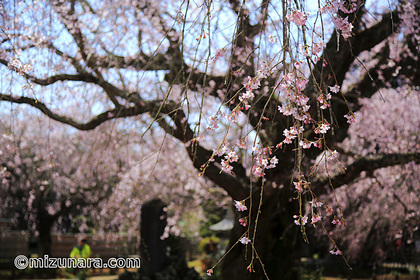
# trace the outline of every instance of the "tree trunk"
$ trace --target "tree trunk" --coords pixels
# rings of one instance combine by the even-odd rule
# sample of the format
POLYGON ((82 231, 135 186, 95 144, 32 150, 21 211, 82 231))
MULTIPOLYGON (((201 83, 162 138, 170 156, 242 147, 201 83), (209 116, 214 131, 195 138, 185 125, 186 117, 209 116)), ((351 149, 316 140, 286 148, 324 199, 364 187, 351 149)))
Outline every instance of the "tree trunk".
MULTIPOLYGON (((284 189, 280 190, 276 189, 271 189, 272 192, 264 198, 260 216, 258 222, 256 237, 254 244, 263 264, 269 279, 295 280, 298 279, 298 269, 301 250, 302 238, 300 231, 300 227, 296 226, 293 221, 293 215, 297 213, 295 200, 291 199, 292 195, 289 190, 284 189)), ((248 280, 266 279, 259 259, 255 256, 252 265, 253 272, 249 272, 246 268, 250 265, 252 256, 251 253, 252 248, 250 244, 246 245, 238 243, 231 252, 227 255, 222 264, 222 279, 230 280, 233 279, 250 279, 248 280)), ((242 227, 237 221, 231 235, 230 246, 236 242, 242 235, 246 231, 246 227, 242 227)), ((258 207, 259 198, 255 195, 252 214, 253 217, 251 227, 254 222, 258 207)), ((249 236, 252 240, 253 232, 252 227, 249 236)))

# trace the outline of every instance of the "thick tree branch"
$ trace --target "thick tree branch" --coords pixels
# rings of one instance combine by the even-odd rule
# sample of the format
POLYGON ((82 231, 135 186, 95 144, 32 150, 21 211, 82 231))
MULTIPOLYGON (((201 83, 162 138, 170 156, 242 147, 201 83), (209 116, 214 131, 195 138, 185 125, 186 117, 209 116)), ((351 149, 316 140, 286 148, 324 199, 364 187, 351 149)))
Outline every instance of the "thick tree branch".
POLYGON ((139 115, 144 113, 149 112, 157 105, 152 102, 142 102, 143 105, 130 107, 122 107, 108 110, 95 116, 86 122, 79 122, 72 118, 68 116, 62 115, 54 112, 45 104, 35 99, 27 97, 17 97, 10 95, 0 93, 0 101, 7 101, 13 103, 22 104, 26 104, 31 106, 37 109, 52 119, 80 130, 91 130, 97 127, 103 123, 107 121, 112 119, 129 117, 139 115))
MULTIPOLYGON (((249 194, 249 180, 245 173, 245 170, 242 165, 238 164, 234 164, 234 174, 229 174, 221 171, 221 168, 216 165, 212 163, 206 168, 204 175, 217 185, 223 188, 228 193, 230 197, 236 200, 242 200, 246 198, 249 194)), ((199 144, 197 145, 190 145, 187 149, 188 153, 193 161, 194 167, 200 170, 201 166, 206 163, 208 159, 212 156, 212 152, 206 149, 199 144)))
POLYGON ((47 86, 59 81, 77 81, 97 84, 98 83, 98 79, 94 76, 91 74, 86 73, 82 74, 59 74, 48 77, 43 79, 34 77, 32 75, 26 74, 25 75, 26 78, 30 81, 36 84, 43 86, 47 86))
POLYGON ((355 59, 362 51, 369 50, 380 43, 393 33, 393 29, 392 25, 396 23, 398 18, 394 12, 393 16, 390 14, 384 15, 380 22, 368 29, 360 31, 356 31, 355 35, 345 41, 340 34, 339 43, 339 48, 337 44, 337 33, 334 31, 327 45, 321 58, 316 64, 305 92, 308 94, 314 89, 314 77, 322 89, 335 84, 342 85, 345 75, 349 70, 351 65, 355 59), (325 58, 328 63, 327 67, 322 66, 325 58))
MULTIPOLYGON (((201 170, 204 165, 212 158, 213 152, 209 151, 193 140, 194 138, 194 133, 191 129, 187 121, 185 114, 182 109, 178 109, 170 113, 169 114, 175 125, 175 127, 170 126, 162 117, 157 121, 164 130, 185 144, 187 153, 191 159, 194 166, 197 170, 201 170)), ((204 175, 216 184, 224 189, 233 199, 238 200, 244 199, 249 195, 249 191, 248 187, 250 182, 245 169, 241 164, 232 164, 235 174, 230 174, 223 172, 219 166, 211 162, 205 169, 204 175)))
POLYGON ((79 21, 76 15, 75 16, 74 1, 72 4, 70 10, 66 11, 65 6, 61 3, 57 2, 52 4, 57 14, 61 16, 61 21, 69 33, 73 38, 78 47, 80 53, 83 59, 87 62, 88 60, 88 53, 93 53, 86 44, 88 41, 82 32, 79 21))
POLYGON ((258 23, 254 25, 254 29, 259 31, 256 32, 261 32, 265 29, 268 17, 268 8, 270 4, 271 0, 262 0, 261 7, 260 5, 261 13, 258 23))
MULTIPOLYGON (((45 86, 53 84, 56 82, 61 81, 78 81, 92 83, 98 83, 98 79, 94 76, 93 75, 86 72, 82 72, 84 73, 74 74, 59 74, 47 77, 48 78, 37 78, 33 76, 28 74, 24 74, 24 77, 30 81, 42 86, 45 86)), ((4 59, 0 59, 0 63, 6 66, 8 66, 8 61, 4 59)))
POLYGON ((347 167, 345 172, 335 175, 330 178, 322 178, 315 181, 311 184, 312 188, 318 196, 319 195, 327 193, 330 188, 330 182, 335 189, 351 182, 360 176, 362 172, 372 173, 378 169, 396 165, 405 164, 411 162, 415 162, 416 164, 420 164, 420 152, 414 152, 412 153, 407 153, 399 154, 401 153, 387 154, 379 154, 374 156, 366 157, 361 157, 357 159, 351 164, 347 167))
MULTIPOLYGON (((147 113, 160 118, 156 120, 165 130, 181 141, 186 144, 186 148, 189 155, 193 162, 194 166, 198 169, 211 158, 212 152, 207 150, 200 145, 193 145, 191 141, 194 137, 194 133, 190 128, 186 120, 184 112, 174 104, 162 105, 160 101, 153 102, 151 101, 141 101, 138 106, 126 108, 124 107, 109 110, 94 117, 86 123, 79 122, 70 117, 55 113, 44 104, 35 99, 26 97, 16 97, 4 94, 0 94, 0 101, 7 101, 20 104, 27 104, 39 110, 50 118, 81 130, 91 130, 103 123, 111 119, 128 117, 147 113), (167 124, 162 116, 169 115, 173 120, 175 124, 174 130, 167 124)), ((241 200, 247 196, 247 189, 248 183, 245 169, 242 165, 236 164, 235 169, 236 175, 232 175, 225 173, 221 173, 221 169, 212 163, 207 168, 205 174, 208 178, 218 185, 225 189, 232 198, 241 200)))

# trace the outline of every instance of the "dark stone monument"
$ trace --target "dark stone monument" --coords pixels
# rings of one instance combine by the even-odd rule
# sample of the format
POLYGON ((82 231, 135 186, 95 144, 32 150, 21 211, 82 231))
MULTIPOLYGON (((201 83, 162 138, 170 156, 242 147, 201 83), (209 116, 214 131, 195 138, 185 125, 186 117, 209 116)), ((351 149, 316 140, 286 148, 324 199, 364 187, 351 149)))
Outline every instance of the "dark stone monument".
POLYGON ((143 204, 141 211, 140 234, 140 254, 141 262, 140 275, 152 278, 154 274, 163 270, 166 264, 166 253, 167 247, 166 240, 162 240, 161 237, 163 235, 166 224, 166 214, 164 211, 165 204, 159 199, 154 199, 143 204))
POLYGON ((118 277, 121 280, 195 280, 201 279, 194 269, 188 268, 185 256, 185 249, 179 239, 171 236, 167 239, 161 239, 167 224, 166 215, 164 211, 165 203, 158 199, 154 199, 143 204, 141 211, 140 232, 140 250, 141 266, 138 273, 126 271, 118 277))

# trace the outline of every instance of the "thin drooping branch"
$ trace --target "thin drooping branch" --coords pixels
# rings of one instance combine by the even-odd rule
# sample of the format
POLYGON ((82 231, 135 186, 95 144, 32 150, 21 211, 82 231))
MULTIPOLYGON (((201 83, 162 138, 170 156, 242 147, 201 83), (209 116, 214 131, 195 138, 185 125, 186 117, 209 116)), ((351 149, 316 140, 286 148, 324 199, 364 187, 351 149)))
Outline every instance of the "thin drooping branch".
MULTIPOLYGON (((394 34, 393 25, 399 22, 396 12, 384 15, 381 21, 367 29, 361 30, 361 24, 355 25, 354 35, 346 40, 341 37, 337 40, 337 33, 333 32, 331 37, 326 46, 320 60, 316 63, 304 92, 306 95, 311 97, 310 102, 311 107, 310 112, 312 116, 317 115, 318 108, 316 99, 320 90, 327 92, 329 86, 337 85, 341 86, 351 66, 361 52, 370 50, 394 34)), ((347 103, 340 97, 333 98, 331 104, 331 110, 335 115, 331 116, 331 120, 336 128, 333 135, 330 134, 327 138, 327 144, 332 146, 346 138, 349 125, 343 115, 349 112, 349 108, 355 111, 361 108, 358 104, 359 97, 353 95, 348 98, 347 103)), ((359 12, 357 16, 359 19, 363 13, 359 12)), ((316 157, 318 155, 314 154, 312 156, 316 157)), ((371 79, 371 76, 366 77, 371 79)), ((375 81, 373 81, 375 87, 375 81)))
POLYGON ((80 53, 83 59, 88 63, 88 54, 92 52, 89 45, 85 45, 88 41, 86 37, 83 34, 81 30, 81 25, 78 18, 75 13, 74 6, 73 4, 68 12, 63 3, 55 2, 52 6, 57 13, 61 17, 61 21, 69 33, 73 38, 78 47, 80 53))
POLYGON ((259 33, 264 31, 263 30, 265 29, 267 22, 268 17, 269 15, 268 10, 271 0, 262 0, 260 7, 261 11, 261 14, 259 18, 260 18, 258 22, 254 27, 254 28, 258 30, 259 33))
POLYGON ((415 162, 416 164, 420 164, 420 152, 413 152, 411 153, 404 153, 382 154, 374 155, 376 156, 361 157, 357 159, 351 164, 346 168, 345 172, 334 175, 330 178, 321 178, 311 183, 312 189, 319 195, 326 193, 330 190, 330 182, 335 189, 351 182, 360 176, 362 172, 366 172, 368 175, 373 173, 375 170, 391 166, 405 164, 411 162, 415 162))

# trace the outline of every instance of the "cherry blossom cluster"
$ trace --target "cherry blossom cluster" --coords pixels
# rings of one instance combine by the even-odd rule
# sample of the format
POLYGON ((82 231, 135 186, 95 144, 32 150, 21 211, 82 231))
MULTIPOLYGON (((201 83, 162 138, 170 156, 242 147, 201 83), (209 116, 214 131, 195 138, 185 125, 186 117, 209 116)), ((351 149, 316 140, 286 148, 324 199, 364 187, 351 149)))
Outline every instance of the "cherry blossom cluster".
POLYGON ((321 201, 317 200, 313 201, 310 201, 309 204, 313 207, 317 208, 318 207, 322 207, 323 205, 323 203, 321 201))
MULTIPOLYGON (((294 215, 293 218, 295 219, 294 222, 297 225, 299 225, 303 226, 307 224, 308 220, 308 216, 305 215, 303 216, 294 215)), ((311 220, 311 224, 315 227, 315 223, 316 223, 321 220, 322 216, 321 215, 317 213, 313 213, 312 216, 311 220)))
POLYGON ((329 90, 334 93, 338 93, 340 89, 340 86, 338 85, 333 85, 335 86, 330 87, 332 86, 329 86, 329 90))
POLYGON ((340 218, 334 218, 331 223, 335 225, 342 226, 340 225, 346 226, 347 222, 348 221, 343 218, 339 219, 340 218))
MULTIPOLYGON (((326 210, 326 215, 329 216, 333 213, 333 209, 329 207, 324 205, 318 198, 315 198, 309 202, 311 217, 311 224, 315 227, 317 222, 321 221, 322 217, 320 208, 324 206, 326 210), (319 208, 319 210, 316 209, 319 208)), ((300 214, 298 215, 293 215, 295 225, 304 226, 308 223, 309 216, 300 214)), ((308 183, 306 183, 302 180, 294 183, 296 191, 300 194, 303 192, 305 188, 308 188, 308 183)), ((343 218, 337 218, 335 215, 331 222, 331 223, 338 226, 344 226, 347 224, 347 220, 343 218)))
POLYGON ((247 209, 246 204, 245 206, 244 201, 236 201, 235 199, 234 204, 234 205, 238 211, 243 212, 241 211, 246 211, 247 209))
POLYGON ((313 225, 317 222, 321 220, 321 215, 319 215, 315 213, 314 213, 311 219, 311 224, 313 225))
POLYGON ((272 73, 272 69, 267 61, 263 61, 261 64, 261 68, 258 70, 257 71, 257 76, 259 79, 263 79, 269 77, 272 73))
POLYGON ((335 149, 334 151, 330 151, 329 156, 328 154, 327 159, 333 159, 337 160, 338 153, 335 149))
MULTIPOLYGON (((323 50, 324 46, 324 41, 322 40, 318 42, 313 41, 312 46, 302 45, 300 44, 298 49, 300 54, 305 58, 312 58, 316 63, 319 59, 319 53, 323 50)), ((294 65, 297 69, 301 68, 304 64, 304 62, 302 61, 295 61, 294 65)))
MULTIPOLYGON (((285 144, 291 144, 294 139, 298 137, 298 135, 303 133, 304 129, 301 125, 298 129, 294 126, 287 129, 286 128, 283 132, 284 137, 285 135, 285 139, 281 143, 276 146, 279 147, 284 143, 285 144)), ((303 148, 304 149, 308 149, 313 145, 318 148, 321 148, 322 144, 321 138, 315 141, 310 141, 306 139, 301 139, 299 142, 299 146, 303 148)), ((320 123, 314 128, 314 132, 317 134, 326 134, 330 127, 330 125, 328 122, 324 120, 324 121, 320 123)))
POLYGON ((234 167, 230 165, 230 163, 237 162, 239 158, 237 154, 234 150, 230 149, 229 151, 229 145, 230 144, 225 141, 224 141, 219 149, 213 151, 214 154, 220 157, 224 155, 224 159, 221 160, 222 170, 223 171, 227 173, 232 173, 233 168, 234 167))
POLYGON ((247 80, 244 84, 244 86, 247 91, 251 91, 259 88, 260 86, 260 78, 257 76, 253 78, 252 79, 249 75, 247 78, 247 80))
MULTIPOLYGON (((243 84, 246 91, 240 95, 239 100, 244 106, 242 107, 239 105, 234 108, 230 114, 225 115, 219 111, 218 115, 226 117, 229 122, 234 122, 242 109, 248 110, 251 106, 250 103, 255 97, 253 91, 259 89, 261 84, 261 79, 266 78, 273 73, 268 62, 263 61, 259 70, 258 69, 257 74, 254 78, 248 76, 244 84, 243 84)), ((264 169, 274 168, 277 164, 279 160, 275 157, 267 157, 271 150, 269 149, 264 149, 254 146, 253 151, 255 155, 255 163, 253 167, 253 174, 261 178, 264 174, 264 169)), ((238 161, 238 156, 234 150, 229 148, 229 145, 225 140, 218 149, 213 151, 213 154, 220 157, 224 155, 224 159, 221 160, 222 170, 224 172, 232 174, 233 172, 233 166, 230 164, 238 161)), ((215 131, 219 126, 219 116, 210 117, 210 123, 207 129, 209 131, 215 131)), ((237 140, 237 147, 246 149, 247 145, 245 139, 237 140)), ((197 141, 199 138, 195 138, 197 141)))
POLYGON ((341 35, 346 39, 352 36, 351 32, 353 25, 349 22, 347 17, 343 18, 338 15, 338 11, 348 14, 355 12, 357 8, 356 0, 347 1, 337 0, 328 1, 324 6, 320 8, 320 12, 329 13, 331 16, 336 29, 341 31, 341 35))
POLYGON ((310 107, 307 103, 309 101, 309 97, 305 96, 302 92, 308 82, 308 79, 301 77, 296 77, 291 71, 290 73, 283 75, 280 83, 278 88, 283 95, 288 101, 288 102, 277 108, 283 115, 287 116, 292 115, 296 119, 309 124, 310 118, 308 111, 310 107))
POLYGON ((314 130, 315 133, 318 134, 324 134, 330 129, 330 125, 325 119, 324 122, 322 122, 319 124, 318 125, 314 130))
POLYGON ((271 155, 272 151, 270 148, 267 148, 253 147, 254 159, 254 164, 252 170, 253 174, 258 177, 262 177, 265 175, 264 170, 267 169, 275 168, 278 163, 278 158, 277 160, 276 156, 270 158, 269 155, 271 155))
MULTIPOLYGON (((6 167, 2 167, 1 169, 0 167, 0 178, 2 178, 2 184, 6 184, 8 179, 6 179, 10 176, 9 172, 8 172, 6 167)), ((0 155, 2 154, 0 150, 0 155)))
POLYGON ((298 193, 302 193, 304 190, 304 189, 308 187, 308 183, 303 181, 304 180, 300 180, 297 182, 293 182, 295 188, 298 193))
POLYGON ((210 122, 209 127, 208 125, 207 130, 213 132, 217 129, 219 128, 218 122, 219 124, 219 118, 217 116, 213 117, 210 116, 209 118, 210 122))
POLYGON ((29 72, 33 70, 33 68, 31 64, 26 64, 22 63, 20 59, 16 58, 14 58, 10 60, 8 64, 8 68, 16 72, 20 75, 23 76, 24 74, 29 72))
MULTIPOLYGON (((288 73, 283 76, 278 87, 280 91, 287 100, 288 102, 277 108, 284 116, 292 116, 297 120, 302 121, 306 124, 311 123, 311 118, 308 111, 309 111, 310 105, 308 105, 309 97, 308 97, 302 93, 308 81, 307 79, 301 77, 297 77, 292 73, 288 73)), ((284 144, 291 144, 293 139, 297 138, 299 134, 303 133, 304 129, 303 126, 298 127, 294 126, 283 131, 283 135, 285 136, 284 144)), ((325 134, 330 128, 330 124, 324 119, 323 121, 316 124, 313 131, 317 134, 325 134)), ((328 102, 331 98, 330 92, 325 94, 321 94, 317 99, 320 104, 320 109, 325 109, 330 106, 328 102)), ((321 145, 321 141, 312 142, 305 139, 300 139, 299 144, 302 148, 306 149, 310 148, 312 144, 320 149, 321 145)), ((337 84, 336 86, 330 87, 330 91, 334 93, 338 92, 340 88, 337 84)))
POLYGON ((328 100, 332 99, 331 98, 331 94, 329 93, 325 94, 321 94, 317 99, 320 104, 321 104, 320 108, 322 109, 326 109, 331 106, 328 104, 328 100))
MULTIPOLYGON (((242 212, 248 210, 246 204, 245 206, 244 201, 236 201, 235 199, 234 204, 234 205, 239 212, 242 212)), ((246 225, 247 227, 247 217, 243 217, 239 219, 239 221, 240 225, 245 227, 246 225)))
POLYGON ((350 112, 346 114, 343 116, 347 119, 347 123, 355 123, 356 121, 356 113, 350 112))
POLYGON ((303 148, 304 149, 308 149, 310 148, 312 144, 316 144, 317 147, 319 143, 319 147, 321 144, 320 142, 314 142, 310 141, 306 139, 304 139, 299 141, 299 146, 303 148))
POLYGON ((306 225, 307 221, 308 221, 308 217, 306 216, 302 216, 294 215, 293 218, 296 219, 294 222, 296 225, 302 225, 302 226, 306 225))
POLYGON ((245 110, 248 110, 250 108, 249 101, 252 101, 254 98, 255 97, 253 92, 251 91, 246 91, 246 92, 242 94, 239 98, 239 99, 244 105, 245 110))
POLYGON ((304 129, 302 126, 298 128, 297 129, 294 125, 293 127, 290 127, 290 129, 285 129, 283 132, 284 137, 285 135, 285 140, 283 140, 283 143, 287 144, 291 144, 293 139, 294 139, 300 134, 298 133, 303 133, 304 129))
MULTIPOLYGON (((314 211, 314 208, 318 208, 323 206, 322 202, 318 200, 314 200, 309 202, 311 209, 312 217, 311 219, 311 223, 314 227, 318 221, 320 221, 322 216, 317 212, 314 211)), ((303 193, 305 189, 309 189, 309 183, 304 180, 300 179, 299 181, 293 183, 296 191, 299 195, 303 193)), ((308 220, 308 216, 304 215, 305 216, 299 215, 295 215, 292 217, 296 220, 293 222, 297 225, 301 225, 302 226, 306 225, 308 220)))
POLYGON ((261 68, 257 71, 257 75, 256 76, 252 78, 248 75, 247 79, 244 84, 243 83, 245 89, 245 93, 242 93, 239 99, 244 105, 245 110, 248 110, 250 107, 249 102, 253 100, 255 96, 252 90, 256 90, 260 88, 261 82, 260 84, 261 79, 262 79, 266 78, 272 74, 272 70, 269 64, 265 61, 263 61, 261 65, 261 68))
POLYGON ((342 253, 335 245, 333 249, 329 251, 330 254, 337 255, 342 255, 342 253))
POLYGON ((314 227, 316 223, 321 220, 322 216, 318 213, 315 213, 314 207, 315 208, 319 208, 323 206, 323 203, 321 201, 317 200, 312 200, 314 201, 310 201, 309 203, 311 207, 312 216, 311 221, 311 223, 314 227))
POLYGON ((349 21, 348 23, 348 18, 344 18, 344 19, 340 17, 333 17, 332 20, 336 28, 337 29, 341 31, 341 35, 346 39, 352 36, 351 32, 353 27, 353 26, 349 21))
MULTIPOLYGON (((405 37, 410 38, 411 38, 418 43, 420 43, 420 36, 418 31, 420 27, 420 22, 416 13, 417 8, 415 2, 410 3, 410 1, 408 1, 402 4, 400 16, 402 21, 401 22, 401 26, 402 26, 405 37)), ((417 60, 418 58, 415 54, 411 53, 409 54, 413 59, 417 60)))
POLYGON ((299 26, 305 25, 307 18, 308 14, 304 12, 297 10, 296 11, 292 11, 292 13, 287 15, 286 17, 288 21, 295 23, 298 27, 299 26))

